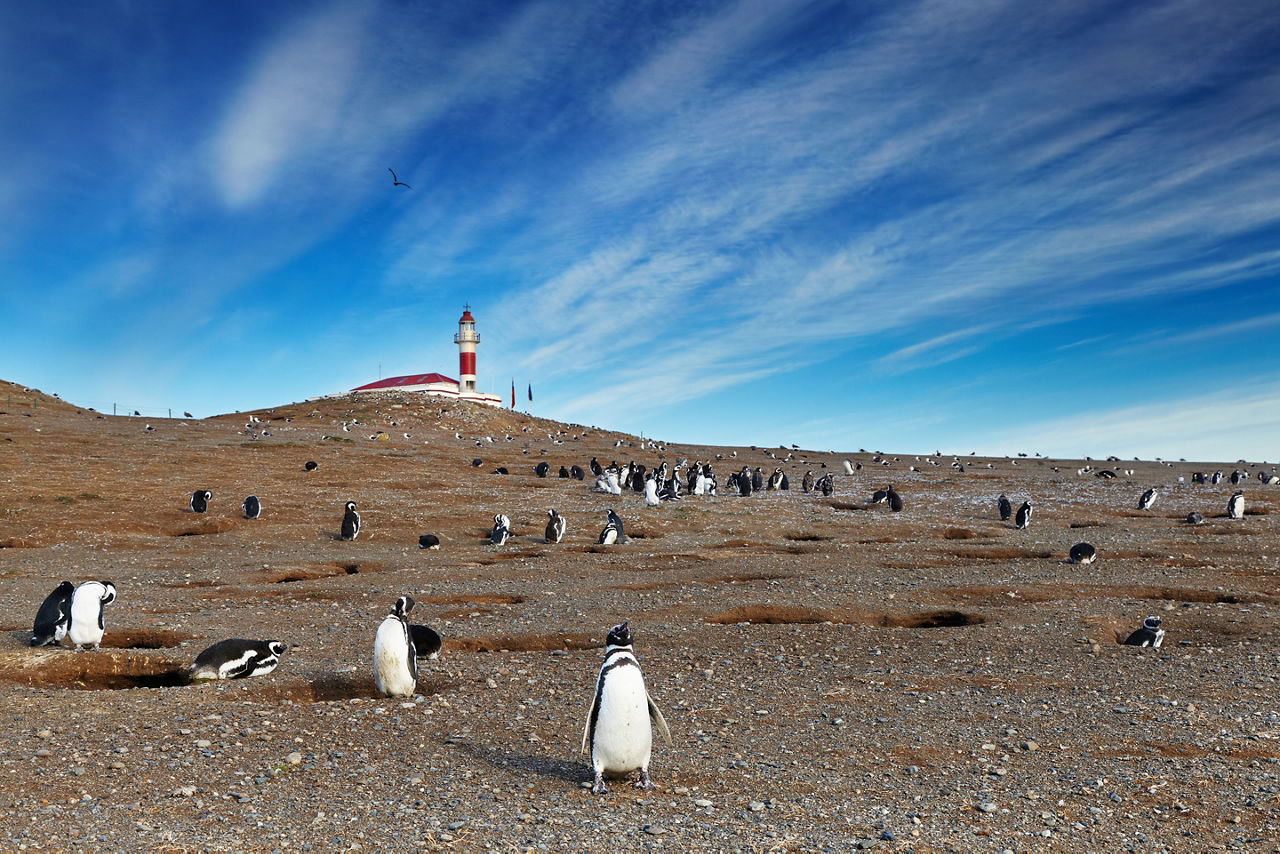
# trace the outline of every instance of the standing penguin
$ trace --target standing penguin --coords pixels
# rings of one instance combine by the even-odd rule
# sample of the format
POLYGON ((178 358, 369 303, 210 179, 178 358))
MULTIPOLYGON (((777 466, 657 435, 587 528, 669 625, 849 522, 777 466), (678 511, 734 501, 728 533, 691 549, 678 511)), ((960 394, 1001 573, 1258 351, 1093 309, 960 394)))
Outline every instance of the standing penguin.
POLYGON ((818 487, 824 497, 830 497, 834 491, 834 478, 831 473, 827 473, 819 481, 818 487))
POLYGON ((559 470, 558 477, 562 479, 570 479, 570 472, 566 467, 562 465, 559 470))
POLYGON ((105 627, 103 608, 117 599, 116 587, 111 582, 99 581, 88 581, 75 588, 70 605, 70 623, 67 635, 78 651, 83 645, 90 645, 94 650, 100 646, 105 627))
POLYGON ((887 499, 891 512, 901 512, 904 508, 904 504, 902 498, 896 491, 892 485, 889 485, 886 491, 887 495, 887 499))
POLYGON ((356 511, 356 503, 353 501, 347 501, 344 506, 344 515, 341 526, 341 539, 346 540, 354 540, 358 535, 361 523, 359 514, 356 511))
POLYGON ((804 493, 809 493, 813 491, 815 478, 813 470, 807 470, 802 480, 802 489, 804 493))
POLYGON ((545 531, 545 538, 547 543, 552 544, 556 544, 560 543, 564 535, 566 528, 566 523, 564 518, 554 508, 547 511, 549 518, 545 531))
POLYGON ((583 481, 585 477, 585 474, 583 470, 580 466, 575 465, 570 468, 570 475, 574 480, 583 481))
POLYGON ((1158 491, 1153 487, 1146 490, 1140 497, 1137 508, 1142 511, 1150 509, 1158 496, 1158 491))
POLYGON ((854 469, 851 461, 847 460, 843 460, 843 467, 845 475, 854 475, 854 469))
MULTIPOLYGON (((1166 632, 1161 628, 1161 619, 1157 616, 1147 616, 1140 627, 1123 640, 1124 645, 1159 648, 1166 632)), ((1117 639, 1121 634, 1117 632, 1117 639)))
POLYGON ((30 646, 35 647, 59 643, 67 634, 72 620, 70 607, 75 588, 70 581, 63 581, 44 600, 38 610, 34 622, 32 635, 30 639, 30 646))
POLYGON ((600 534, 597 543, 599 545, 611 545, 616 543, 625 542, 625 537, 622 520, 617 515, 613 509, 607 509, 607 524, 600 534))
POLYGON ((639 771, 634 786, 639 789, 656 788, 649 778, 648 770, 652 746, 651 722, 656 725, 669 747, 672 743, 669 729, 660 710, 646 689, 641 669, 634 655, 633 642, 628 622, 612 628, 608 634, 604 660, 598 675, 592 704, 584 730, 582 752, 589 753, 594 773, 593 794, 607 793, 604 776, 617 777, 639 771))
POLYGON ((1245 504, 1243 491, 1238 490, 1233 493, 1228 502, 1227 507, 1228 516, 1230 519, 1237 520, 1243 519, 1245 511, 1245 504))
POLYGON ((766 485, 767 490, 776 490, 780 488, 784 476, 782 468, 776 468, 769 478, 766 485))
POLYGON ((756 466, 751 475, 751 484, 753 492, 758 492, 764 490, 765 482, 761 467, 756 466))
POLYGON ((1030 523, 1033 511, 1032 505, 1028 498, 1021 506, 1018 510, 1015 519, 1015 524, 1018 529, 1025 529, 1030 523))
POLYGON ((499 546, 504 545, 510 535, 510 520, 506 515, 499 513, 494 516, 494 523, 490 533, 490 544, 499 546))
POLYGON ((415 649, 407 615, 414 605, 413 599, 406 595, 397 599, 390 614, 385 617, 377 631, 374 647, 374 674, 376 689, 386 697, 408 697, 413 695, 416 685, 417 670, 415 649))
POLYGON ((542 461, 535 466, 534 473, 539 478, 544 478, 547 476, 549 469, 549 465, 546 461, 542 461))
POLYGON ((603 472, 603 468, 594 455, 589 464, 590 471, 596 476, 600 476, 603 472))
POLYGON ((217 643, 201 652, 189 668, 188 679, 192 682, 226 679, 245 678, 256 675, 266 675, 276 668, 287 647, 286 643, 276 640, 265 641, 242 639, 229 639, 217 643))
POLYGON ((646 477, 644 482, 645 498, 646 505, 652 507, 657 506, 660 502, 658 495, 656 478, 651 474, 646 477))
POLYGON ((205 513, 208 507, 208 503, 211 499, 211 492, 207 490, 196 490, 192 495, 189 504, 191 511, 198 513, 205 513))
POLYGON ((1071 547, 1069 554, 1069 562, 1073 564, 1089 564, 1095 561, 1097 556, 1097 552, 1096 547, 1087 542, 1080 542, 1071 547))
POLYGON ((259 518, 261 510, 261 505, 259 499, 253 495, 247 496, 242 504, 242 508, 245 518, 250 520, 259 518))
POLYGON ((1011 503, 1005 494, 1002 494, 998 497, 997 502, 999 517, 1001 521, 1009 521, 1012 516, 1012 507, 1011 503))

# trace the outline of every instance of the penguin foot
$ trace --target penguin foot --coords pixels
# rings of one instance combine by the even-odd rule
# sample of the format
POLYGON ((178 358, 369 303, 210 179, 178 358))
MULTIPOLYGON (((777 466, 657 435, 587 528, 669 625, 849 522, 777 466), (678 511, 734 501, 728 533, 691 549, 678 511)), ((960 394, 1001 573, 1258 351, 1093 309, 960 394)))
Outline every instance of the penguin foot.
POLYGON ((608 790, 604 783, 603 774, 597 773, 591 790, 593 794, 603 794, 608 792, 608 790))
POLYGON ((653 790, 658 787, 651 781, 648 774, 647 769, 642 769, 633 785, 635 789, 646 790, 653 790))

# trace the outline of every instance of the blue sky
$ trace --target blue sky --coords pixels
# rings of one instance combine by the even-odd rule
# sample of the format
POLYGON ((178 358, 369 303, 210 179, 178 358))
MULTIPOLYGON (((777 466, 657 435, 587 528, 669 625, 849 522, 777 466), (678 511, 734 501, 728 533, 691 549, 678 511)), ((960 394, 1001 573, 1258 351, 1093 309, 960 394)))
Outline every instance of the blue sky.
POLYGON ((458 368, 452 337, 464 301, 478 317, 480 388, 501 393, 533 383, 536 414, 683 441, 885 450, 1272 459, 1280 453, 1280 19, 1274 3, 721 2, 625 3, 0 3, 0 375, 99 409, 188 410, 201 416, 303 399, 390 375, 458 368), (388 166, 413 188, 393 188, 388 166))

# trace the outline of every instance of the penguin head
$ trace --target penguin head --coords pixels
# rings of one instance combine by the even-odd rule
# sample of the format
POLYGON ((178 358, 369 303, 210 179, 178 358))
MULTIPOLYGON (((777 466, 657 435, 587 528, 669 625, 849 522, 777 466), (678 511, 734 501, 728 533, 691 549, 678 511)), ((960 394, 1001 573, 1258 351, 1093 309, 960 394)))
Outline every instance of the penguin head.
POLYGON ((1154 631, 1160 629, 1161 625, 1161 619, 1157 616, 1148 616, 1143 621, 1143 627, 1154 631))
POLYGON ((551 509, 547 511, 548 513, 549 518, 553 519, 555 518, 557 514, 555 509, 551 509))
POLYGON ((104 589, 101 599, 101 604, 106 605, 115 601, 117 597, 117 591, 115 586, 112 582, 106 581, 101 582, 104 589))
POLYGON ((312 471, 316 470, 318 466, 316 462, 312 461, 307 461, 304 466, 304 470, 308 471, 312 471))
POLYGON ((631 646, 633 642, 629 627, 629 620, 623 623, 612 627, 607 637, 606 643, 607 647, 626 647, 631 646))
POLYGON ((352 501, 345 502, 344 508, 347 512, 351 512, 355 510, 356 506, 356 502, 352 501))
POLYGON ((287 644, 277 640, 267 641, 267 646, 270 652, 277 657, 279 657, 283 655, 287 648, 287 644))
POLYGON ((412 609, 415 603, 411 596, 407 595, 403 595, 397 599, 393 607, 393 614, 398 617, 405 618, 412 609))

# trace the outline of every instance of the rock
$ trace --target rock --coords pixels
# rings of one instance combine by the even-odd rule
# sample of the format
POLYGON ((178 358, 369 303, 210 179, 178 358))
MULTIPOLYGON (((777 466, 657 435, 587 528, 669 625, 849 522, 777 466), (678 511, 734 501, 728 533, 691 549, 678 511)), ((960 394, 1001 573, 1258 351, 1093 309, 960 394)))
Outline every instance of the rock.
POLYGON ((701 808, 707 808, 713 806, 713 801, 706 799, 698 799, 694 801, 695 805, 701 808))
POLYGON ((662 835, 668 832, 666 828, 659 825, 654 825, 650 824, 648 825, 644 825, 643 832, 652 835, 662 835))
POLYGON ((766 807, 764 803, 760 801, 754 801, 749 804, 749 810, 753 812, 758 812, 763 811, 766 807))
POLYGON ((297 765, 301 764, 303 758, 301 752, 295 751, 287 755, 286 762, 290 765, 297 765))
POLYGON ((994 813, 998 808, 994 803, 988 802, 982 802, 984 803, 977 804, 975 808, 979 811, 985 813, 994 813))

